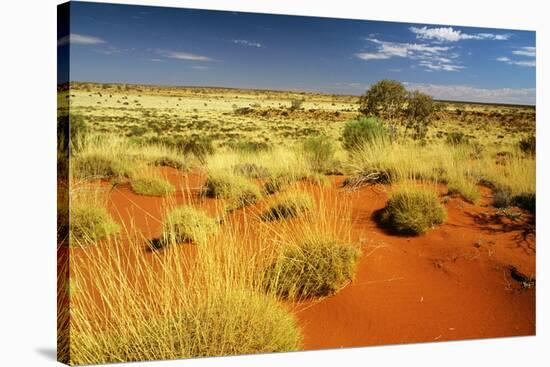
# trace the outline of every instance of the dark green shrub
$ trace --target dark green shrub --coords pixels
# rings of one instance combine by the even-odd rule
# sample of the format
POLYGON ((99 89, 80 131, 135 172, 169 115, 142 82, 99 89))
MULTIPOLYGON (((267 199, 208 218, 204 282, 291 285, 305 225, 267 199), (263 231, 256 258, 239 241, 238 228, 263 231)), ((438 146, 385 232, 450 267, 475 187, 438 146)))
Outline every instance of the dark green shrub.
POLYGON ((352 150, 360 148, 364 144, 369 144, 384 143, 389 141, 389 135, 387 129, 378 119, 370 117, 372 118, 362 118, 358 120, 350 121, 346 123, 342 136, 343 146, 346 150, 352 150))
POLYGON ((331 140, 327 136, 319 135, 320 136, 308 137, 303 143, 303 149, 305 156, 311 167, 314 171, 323 173, 329 171, 334 164, 334 147, 331 140))
POLYGON ((523 193, 513 197, 512 200, 513 205, 528 211, 532 213, 536 213, 536 195, 533 193, 523 193))

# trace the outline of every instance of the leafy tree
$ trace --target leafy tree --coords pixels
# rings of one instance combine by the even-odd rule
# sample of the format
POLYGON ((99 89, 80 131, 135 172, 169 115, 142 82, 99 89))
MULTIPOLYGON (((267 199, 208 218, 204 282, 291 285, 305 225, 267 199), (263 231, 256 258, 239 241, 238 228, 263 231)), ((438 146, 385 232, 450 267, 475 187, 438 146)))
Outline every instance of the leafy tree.
POLYGON ((406 130, 413 129, 414 133, 413 137, 416 139, 423 139, 426 135, 429 122, 434 110, 434 100, 428 95, 416 90, 412 92, 407 92, 407 104, 404 110, 404 113, 406 121, 406 130))
POLYGON ((407 94, 404 86, 399 81, 384 79, 372 85, 360 99, 360 106, 359 111, 368 116, 374 116, 389 121, 391 125, 399 116, 403 109, 407 94))

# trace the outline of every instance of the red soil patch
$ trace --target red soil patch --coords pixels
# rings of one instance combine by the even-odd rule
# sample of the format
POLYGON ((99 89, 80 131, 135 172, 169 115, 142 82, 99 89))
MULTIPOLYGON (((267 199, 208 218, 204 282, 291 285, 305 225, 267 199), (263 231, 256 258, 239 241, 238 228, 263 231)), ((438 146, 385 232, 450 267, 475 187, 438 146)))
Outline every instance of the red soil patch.
MULTIPOLYGON (((333 177, 331 191, 336 195, 349 195, 352 202, 353 240, 361 244, 364 253, 354 281, 334 296, 297 305, 295 312, 304 335, 303 349, 330 348, 524 335, 533 335, 535 331, 535 287, 525 287, 511 276, 512 267, 521 273, 534 278, 535 272, 535 243, 534 218, 525 212, 515 221, 495 215, 496 210, 487 205, 491 195, 488 190, 482 189, 483 198, 480 205, 473 205, 452 197, 445 205, 449 216, 444 224, 421 236, 407 237, 392 235, 379 228, 373 218, 375 212, 384 207, 387 199, 386 188, 379 186, 364 187, 354 192, 338 188, 344 177, 333 177)), ((170 168, 164 168, 159 171, 177 188, 176 193, 167 198, 141 196, 133 193, 128 185, 120 185, 112 190, 108 208, 117 222, 140 233, 146 239, 160 235, 163 216, 168 207, 190 202, 203 208, 212 215, 220 213, 220 205, 216 200, 200 198, 198 192, 206 177, 197 173, 186 174, 170 168)), ((81 256, 78 248, 72 253, 79 261, 79 266, 85 266, 86 261, 93 261, 93 251, 104 251, 100 243, 91 253, 81 256)), ((184 251, 192 255, 193 246, 179 246, 173 251, 184 251)), ((142 255, 151 256, 145 249, 145 242, 142 255)))

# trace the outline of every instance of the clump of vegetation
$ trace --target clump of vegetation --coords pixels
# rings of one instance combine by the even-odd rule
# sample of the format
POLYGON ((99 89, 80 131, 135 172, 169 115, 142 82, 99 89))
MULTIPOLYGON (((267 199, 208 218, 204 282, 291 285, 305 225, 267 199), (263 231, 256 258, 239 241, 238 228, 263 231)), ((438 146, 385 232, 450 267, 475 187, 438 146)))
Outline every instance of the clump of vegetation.
POLYGON ((189 169, 187 161, 182 157, 177 157, 166 155, 163 156, 159 156, 154 158, 151 162, 154 166, 172 167, 173 168, 181 170, 185 170, 189 169))
POLYGON ((70 232, 70 246, 82 246, 96 242, 118 232, 119 227, 110 216, 104 207, 95 205, 88 203, 79 203, 73 202, 70 207, 69 234, 70 232))
POLYGON ((478 189, 475 184, 466 178, 462 177, 450 180, 448 184, 448 190, 450 195, 458 194, 465 200, 471 203, 475 203, 480 199, 480 194, 478 189))
POLYGON ((190 206, 183 206, 174 209, 167 214, 164 220, 163 229, 163 234, 164 240, 172 243, 193 242, 199 244, 205 243, 207 238, 218 231, 218 223, 216 219, 212 218, 202 211, 190 206))
POLYGON ((115 158, 107 154, 95 153, 77 155, 71 159, 73 173, 75 177, 84 179, 95 178, 124 177, 129 177, 133 175, 136 169, 136 163, 123 157, 115 158))
POLYGON ((532 137, 525 138, 519 141, 519 147, 521 151, 527 154, 534 155, 535 155, 536 151, 536 137, 534 136, 530 136, 532 137))
POLYGON ((512 201, 513 205, 528 211, 532 213, 536 213, 536 197, 535 193, 522 193, 513 197, 512 201))
POLYGON ((208 177, 202 189, 202 194, 208 197, 224 199, 229 200, 229 209, 235 209, 256 203, 262 197, 259 187, 254 184, 243 177, 227 173, 211 173, 208 177))
POLYGON ((462 132, 450 132, 447 136, 446 141, 448 144, 453 145, 467 144, 469 141, 468 137, 462 132))
POLYGON ((165 180, 159 177, 151 176, 139 176, 131 179, 130 183, 132 190, 136 193, 141 195, 156 196, 166 196, 176 191, 175 190, 174 186, 165 180))
POLYGON ((269 221, 292 218, 311 212, 315 207, 313 198, 310 194, 303 192, 294 192, 286 195, 267 208, 265 212, 261 215, 261 219, 265 221, 269 221))
POLYGON ((387 141, 389 136, 386 127, 378 119, 370 117, 372 118, 363 118, 356 120, 347 122, 344 128, 342 137, 343 147, 347 150, 354 150, 359 149, 366 144, 383 144, 387 141))
POLYGON ((282 190, 289 186, 289 185, 296 180, 291 176, 287 174, 277 174, 269 178, 264 184, 264 191, 268 194, 273 194, 282 190))
POLYGON ((139 361, 155 359, 168 359, 251 354, 295 351, 299 349, 302 338, 296 320, 271 296, 249 291, 229 291, 222 294, 215 294, 188 305, 177 312, 168 313, 148 320, 131 332, 124 332, 117 330, 99 332, 94 343, 86 343, 87 340, 77 339, 78 352, 71 362, 76 364, 105 363, 124 361, 139 361))
POLYGON ((493 206, 497 208, 502 209, 507 208, 511 206, 515 206, 535 214, 536 208, 536 197, 535 193, 522 193, 515 195, 511 194, 509 190, 505 188, 499 188, 494 191, 493 198, 493 206))
POLYGON ((212 139, 208 137, 199 137, 197 136, 190 139, 184 139, 177 142, 176 145, 184 154, 193 154, 199 161, 204 162, 208 156, 214 154, 215 150, 212 139))
POLYGON ((435 225, 443 223, 446 217, 446 213, 444 208, 439 202, 436 192, 430 190, 418 188, 401 188, 394 192, 381 213, 380 218, 381 223, 398 232, 399 233, 413 235, 424 233, 435 225))
POLYGON ((301 243, 287 245, 276 260, 266 271, 264 281, 267 289, 284 298, 291 299, 304 299, 327 296, 335 293, 345 286, 354 276, 358 261, 361 255, 361 250, 353 245, 342 243, 330 237, 321 236, 309 239, 301 243))
POLYGON ((241 164, 237 164, 233 166, 233 172, 240 175, 250 178, 257 179, 261 179, 268 178, 271 174, 268 168, 258 165, 254 163, 243 163, 241 164))
POLYGON ((327 136, 320 135, 318 136, 313 136, 308 138, 304 141, 302 146, 304 154, 312 169, 316 172, 324 173, 330 171, 334 165, 334 156, 335 152, 334 147, 331 141, 327 136))

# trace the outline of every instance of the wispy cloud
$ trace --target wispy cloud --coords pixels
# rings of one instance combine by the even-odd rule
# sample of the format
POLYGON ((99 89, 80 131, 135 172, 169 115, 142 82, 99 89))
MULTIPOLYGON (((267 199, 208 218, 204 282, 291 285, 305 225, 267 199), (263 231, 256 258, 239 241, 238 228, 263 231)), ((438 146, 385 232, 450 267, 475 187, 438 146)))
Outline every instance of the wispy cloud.
POLYGON ((535 104, 536 97, 535 88, 497 88, 493 89, 483 88, 477 88, 465 85, 444 85, 404 82, 405 87, 409 90, 419 90, 432 96, 437 99, 450 100, 458 100, 484 102, 494 103, 531 104, 535 104))
POLYGON ((206 56, 194 54, 192 53, 180 51, 162 50, 157 50, 156 52, 160 55, 167 58, 171 58, 180 60, 195 61, 202 61, 204 62, 215 61, 211 58, 206 56))
POLYGON ((157 62, 164 62, 164 61, 163 59, 155 58, 151 58, 150 61, 157 62))
POLYGON ((71 44, 90 45, 104 44, 108 42, 98 37, 87 35, 77 34, 73 33, 58 39, 57 45, 62 46, 71 43, 71 44))
POLYGON ((426 26, 422 27, 410 27, 409 30, 415 34, 417 39, 429 40, 433 40, 441 42, 456 42, 462 40, 499 40, 497 41, 508 40, 511 34, 476 33, 465 33, 459 30, 454 29, 451 27, 443 27, 429 28, 426 26))
POLYGON ((200 70, 208 70, 209 68, 209 67, 201 65, 196 65, 192 66, 193 69, 200 70))
POLYGON ((536 67, 536 62, 534 58, 536 57, 536 48, 531 46, 525 46, 512 51, 512 54, 516 56, 520 56, 529 58, 533 59, 525 59, 519 60, 510 58, 506 56, 498 57, 497 61, 506 63, 510 65, 514 65, 526 67, 536 67))
POLYGON ((233 43, 250 47, 261 48, 265 48, 265 46, 263 44, 242 39, 235 39, 231 41, 233 42, 233 43))
POLYGON ((511 52, 515 55, 530 57, 535 57, 536 55, 536 49, 535 47, 525 46, 527 47, 522 47, 511 52))
POLYGON ((121 48, 111 45, 106 45, 99 48, 96 48, 92 51, 106 55, 111 55, 118 54, 120 53, 129 51, 135 49, 129 49, 121 48))
POLYGON ((375 45, 376 49, 375 51, 356 53, 355 56, 360 59, 367 61, 372 60, 380 60, 394 58, 407 58, 419 61, 418 65, 428 71, 459 71, 465 67, 457 64, 454 60, 458 57, 458 54, 450 52, 452 48, 447 46, 433 45, 418 43, 394 42, 382 41, 375 38, 367 38, 368 41, 375 45))

